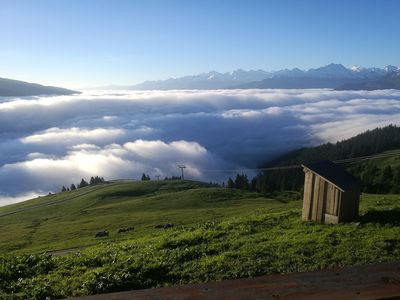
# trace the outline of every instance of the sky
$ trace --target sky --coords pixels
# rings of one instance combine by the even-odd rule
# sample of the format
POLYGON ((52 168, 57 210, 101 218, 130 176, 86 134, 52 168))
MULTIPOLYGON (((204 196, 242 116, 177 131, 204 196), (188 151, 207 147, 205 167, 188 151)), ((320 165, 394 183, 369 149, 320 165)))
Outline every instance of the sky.
POLYGON ((200 73, 212 70, 224 72, 239 68, 272 70, 297 67, 305 69, 322 66, 334 62, 350 66, 354 65, 382 67, 389 64, 399 65, 400 41, 398 37, 400 1, 394 0, 301 0, 252 1, 204 0, 148 0, 144 1, 124 0, 113 1, 97 0, 0 0, 0 77, 10 78, 45 84, 74 88, 112 84, 132 84, 152 79, 162 79, 200 73))

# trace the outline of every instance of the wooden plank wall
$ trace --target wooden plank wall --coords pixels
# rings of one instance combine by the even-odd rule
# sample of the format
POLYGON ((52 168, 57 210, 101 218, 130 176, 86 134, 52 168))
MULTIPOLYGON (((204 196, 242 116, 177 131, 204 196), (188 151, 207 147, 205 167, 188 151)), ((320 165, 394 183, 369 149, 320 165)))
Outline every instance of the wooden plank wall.
POLYGON ((314 179, 315 177, 313 173, 305 169, 304 168, 305 176, 304 192, 303 201, 302 220, 305 221, 310 220, 311 216, 311 212, 313 204, 313 193, 314 179))
POLYGON ((320 184, 320 177, 315 175, 313 176, 315 177, 314 182, 313 190, 312 192, 313 196, 312 196, 314 201, 313 202, 312 209, 311 220, 316 221, 317 221, 318 211, 318 204, 320 184))
POLYGON ((327 181, 326 205, 325 213, 332 215, 338 216, 339 207, 339 203, 342 192, 335 186, 327 181))
POLYGON ((319 176, 318 177, 319 182, 318 193, 318 197, 316 221, 320 222, 324 221, 325 208, 326 204, 326 198, 327 184, 325 180, 319 176))
POLYGON ((335 190, 336 190, 335 186, 330 183, 327 183, 327 191, 326 204, 326 208, 325 212, 329 214, 334 215, 335 211, 335 190))

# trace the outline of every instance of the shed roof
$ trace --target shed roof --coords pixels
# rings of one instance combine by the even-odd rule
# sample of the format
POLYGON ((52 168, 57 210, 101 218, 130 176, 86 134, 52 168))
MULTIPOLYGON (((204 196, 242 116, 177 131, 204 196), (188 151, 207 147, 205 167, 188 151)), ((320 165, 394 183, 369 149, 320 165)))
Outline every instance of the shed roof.
POLYGON ((360 183, 358 179, 346 171, 341 167, 331 161, 325 160, 320 162, 304 164, 302 166, 310 170, 320 176, 334 185, 343 191, 351 190, 355 188, 355 187, 359 187, 360 183))

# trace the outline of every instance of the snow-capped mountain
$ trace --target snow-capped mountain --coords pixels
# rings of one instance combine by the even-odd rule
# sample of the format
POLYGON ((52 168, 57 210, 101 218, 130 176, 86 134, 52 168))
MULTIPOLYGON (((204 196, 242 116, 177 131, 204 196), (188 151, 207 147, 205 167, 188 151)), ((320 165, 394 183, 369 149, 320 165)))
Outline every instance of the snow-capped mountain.
POLYGON ((368 90, 391 89, 400 89, 400 68, 387 68, 391 71, 382 76, 377 79, 366 80, 359 82, 350 82, 336 88, 338 90, 368 90))
POLYGON ((351 83, 359 83, 366 81, 376 80, 388 74, 399 70, 399 68, 391 65, 381 68, 366 68, 359 66, 355 66, 348 68, 340 64, 333 63, 322 67, 303 70, 297 68, 274 71, 254 70, 247 71, 240 69, 230 72, 223 73, 212 71, 195 75, 156 81, 148 81, 132 86, 131 89, 143 90, 147 89, 154 90, 189 89, 216 89, 239 88, 336 88, 344 84, 351 83))
POLYGON ((274 73, 261 70, 253 70, 247 71, 240 69, 235 70, 235 71, 223 73, 212 71, 191 76, 187 76, 176 78, 171 78, 166 80, 148 81, 132 86, 132 89, 144 90, 145 89, 159 90, 182 89, 220 89, 229 88, 250 82, 263 80, 263 79, 272 77, 274 73))
POLYGON ((390 72, 395 72, 400 70, 400 67, 398 67, 391 65, 387 65, 389 66, 384 67, 384 70, 389 73, 390 72))

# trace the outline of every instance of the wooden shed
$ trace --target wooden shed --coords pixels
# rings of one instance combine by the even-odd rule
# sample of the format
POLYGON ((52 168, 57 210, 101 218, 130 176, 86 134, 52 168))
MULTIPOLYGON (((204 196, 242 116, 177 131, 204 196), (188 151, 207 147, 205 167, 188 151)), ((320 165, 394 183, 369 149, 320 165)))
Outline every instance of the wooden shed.
POLYGON ((359 209, 360 185, 358 180, 339 166, 330 161, 321 161, 321 162, 302 165, 305 176, 304 192, 302 218, 303 221, 313 220, 312 221, 336 224, 340 222, 344 222, 354 220, 358 215, 359 209))

